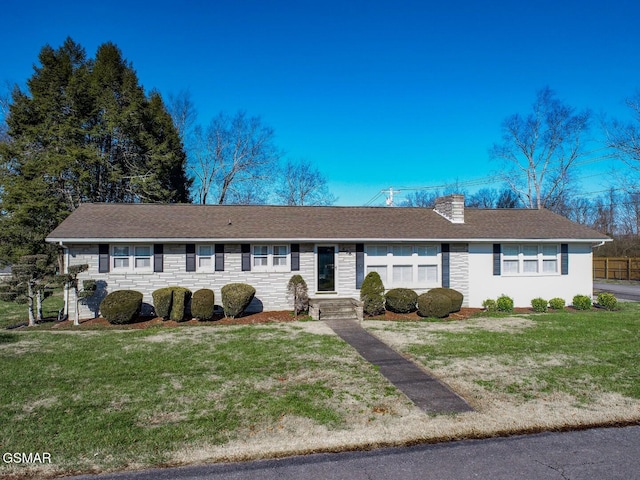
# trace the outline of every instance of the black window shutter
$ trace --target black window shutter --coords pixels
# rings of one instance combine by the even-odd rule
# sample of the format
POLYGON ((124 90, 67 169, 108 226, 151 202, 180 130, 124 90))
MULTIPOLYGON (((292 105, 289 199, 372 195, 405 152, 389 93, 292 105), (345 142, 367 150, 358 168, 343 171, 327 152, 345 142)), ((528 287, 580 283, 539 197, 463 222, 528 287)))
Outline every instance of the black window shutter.
POLYGON ((241 244, 241 271, 251 271, 251 253, 250 244, 241 244))
POLYGON ((196 248, 195 244, 186 244, 186 272, 196 272, 196 248))
POLYGON ((569 265, 568 244, 561 244, 561 275, 568 275, 569 265))
POLYGON ((224 271, 224 244, 215 244, 215 271, 224 271))
POLYGON ((446 243, 441 244, 442 258, 442 288, 450 288, 450 244, 446 243))
POLYGON ((291 270, 294 271, 299 271, 300 269, 300 244, 291 244, 291 270))
POLYGON ((365 265, 364 248, 364 243, 357 243, 356 246, 356 288, 359 289, 361 288, 364 278, 365 265))
POLYGON ((499 244, 493 244, 493 275, 496 276, 500 276, 501 274, 501 245, 499 244))
POLYGON ((154 250, 154 262, 153 264, 154 272, 163 272, 163 244, 154 244, 153 248, 154 250))
POLYGON ((109 244, 99 244, 99 262, 98 269, 99 273, 107 273, 110 271, 109 244))

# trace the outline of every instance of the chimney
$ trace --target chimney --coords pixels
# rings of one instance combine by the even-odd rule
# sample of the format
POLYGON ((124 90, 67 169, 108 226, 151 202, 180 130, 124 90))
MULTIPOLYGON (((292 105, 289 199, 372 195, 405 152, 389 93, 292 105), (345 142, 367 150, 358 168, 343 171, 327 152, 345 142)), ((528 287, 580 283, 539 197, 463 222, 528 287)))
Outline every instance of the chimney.
POLYGON ((434 211, 444 217, 452 223, 464 223, 464 195, 458 194, 454 194, 443 197, 436 198, 434 211))

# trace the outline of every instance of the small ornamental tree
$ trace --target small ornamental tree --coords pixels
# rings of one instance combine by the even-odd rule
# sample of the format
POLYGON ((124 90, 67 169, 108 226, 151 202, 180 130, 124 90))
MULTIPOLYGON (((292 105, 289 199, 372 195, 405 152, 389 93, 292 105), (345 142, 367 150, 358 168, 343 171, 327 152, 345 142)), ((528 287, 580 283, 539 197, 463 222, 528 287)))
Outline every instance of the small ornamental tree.
POLYGON ((42 320, 42 300, 44 290, 48 283, 53 279, 55 271, 55 267, 50 261, 49 256, 42 254, 36 255, 29 255, 21 257, 19 261, 12 266, 12 277, 3 287, 0 296, 3 300, 7 300, 14 301, 18 303, 26 303, 28 307, 29 326, 34 326, 36 322, 42 320))
POLYGON ((370 316, 374 316, 384 313, 385 309, 385 288, 380 276, 377 272, 372 271, 367 274, 362 283, 360 293, 360 299, 363 303, 363 309, 364 313, 370 316))
POLYGON ((80 299, 88 298, 95 293, 96 287, 96 282, 92 280, 83 281, 83 290, 80 291, 78 283, 78 275, 83 272, 88 270, 89 266, 88 264, 82 264, 80 265, 72 265, 68 267, 68 273, 60 275, 56 278, 59 282, 64 284, 66 288, 74 290, 75 305, 74 306, 74 318, 73 325, 79 325, 79 312, 78 303, 80 299))
POLYGON ((294 314, 296 317, 299 313, 308 311, 308 307, 309 301, 307 284, 301 275, 293 275, 289 281, 287 287, 288 294, 293 298, 294 314))

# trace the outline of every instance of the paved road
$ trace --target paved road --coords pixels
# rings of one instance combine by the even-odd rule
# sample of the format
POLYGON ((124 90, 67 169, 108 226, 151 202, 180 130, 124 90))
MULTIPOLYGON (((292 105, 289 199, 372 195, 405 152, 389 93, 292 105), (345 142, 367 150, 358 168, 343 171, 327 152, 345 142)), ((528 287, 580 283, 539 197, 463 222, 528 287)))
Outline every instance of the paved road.
POLYGON ((609 283, 594 282, 593 287, 595 291, 603 291, 612 293, 619 299, 634 301, 640 301, 640 286, 632 285, 613 284, 609 283))
POLYGON ((469 441, 339 454, 320 454, 276 460, 146 471, 127 474, 73 477, 77 480, 246 480, 326 480, 390 480, 459 480, 482 479, 501 480, 524 479, 547 480, 640 479, 640 425, 624 428, 598 429, 560 433, 551 433, 505 438, 469 441))

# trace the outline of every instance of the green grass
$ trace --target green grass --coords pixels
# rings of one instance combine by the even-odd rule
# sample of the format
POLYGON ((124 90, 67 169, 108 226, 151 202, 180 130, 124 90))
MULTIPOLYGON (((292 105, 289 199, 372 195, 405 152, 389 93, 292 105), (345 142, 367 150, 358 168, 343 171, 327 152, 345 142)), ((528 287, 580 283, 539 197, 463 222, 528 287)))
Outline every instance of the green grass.
POLYGON ((479 378, 475 381, 480 385, 507 393, 519 394, 526 398, 536 391, 548 392, 553 391, 565 392, 587 400, 593 392, 611 392, 634 398, 640 398, 640 303, 622 303, 619 311, 611 312, 596 309, 584 312, 565 311, 529 316, 535 325, 516 332, 499 332, 482 329, 468 329, 461 332, 437 332, 437 341, 429 344, 414 344, 407 349, 428 366, 441 365, 467 359, 494 357, 503 365, 512 367, 520 373, 509 382, 497 382, 490 378, 479 378))
POLYGON ((282 326, 253 326, 174 329, 154 328, 143 331, 94 331, 70 333, 36 332, 0 333, 0 404, 0 443, 7 452, 50 452, 57 468, 68 471, 88 469, 96 464, 100 469, 123 468, 130 464, 157 465, 170 461, 172 452, 188 449, 189 445, 220 445, 235 439, 243 433, 275 428, 284 417, 303 418, 329 429, 341 429, 353 413, 341 400, 348 399, 353 404, 353 390, 367 395, 368 400, 357 405, 358 409, 372 409, 377 399, 390 395, 385 380, 335 336, 311 334, 294 325, 282 326))
MULTIPOLYGON (((21 304, 13 302, 7 302, 0 300, 0 328, 3 328, 24 322, 28 322, 28 308, 26 304, 21 304)), ((64 303, 61 290, 57 290, 43 301, 43 318, 50 320, 57 319, 58 312, 62 308, 64 303)))

